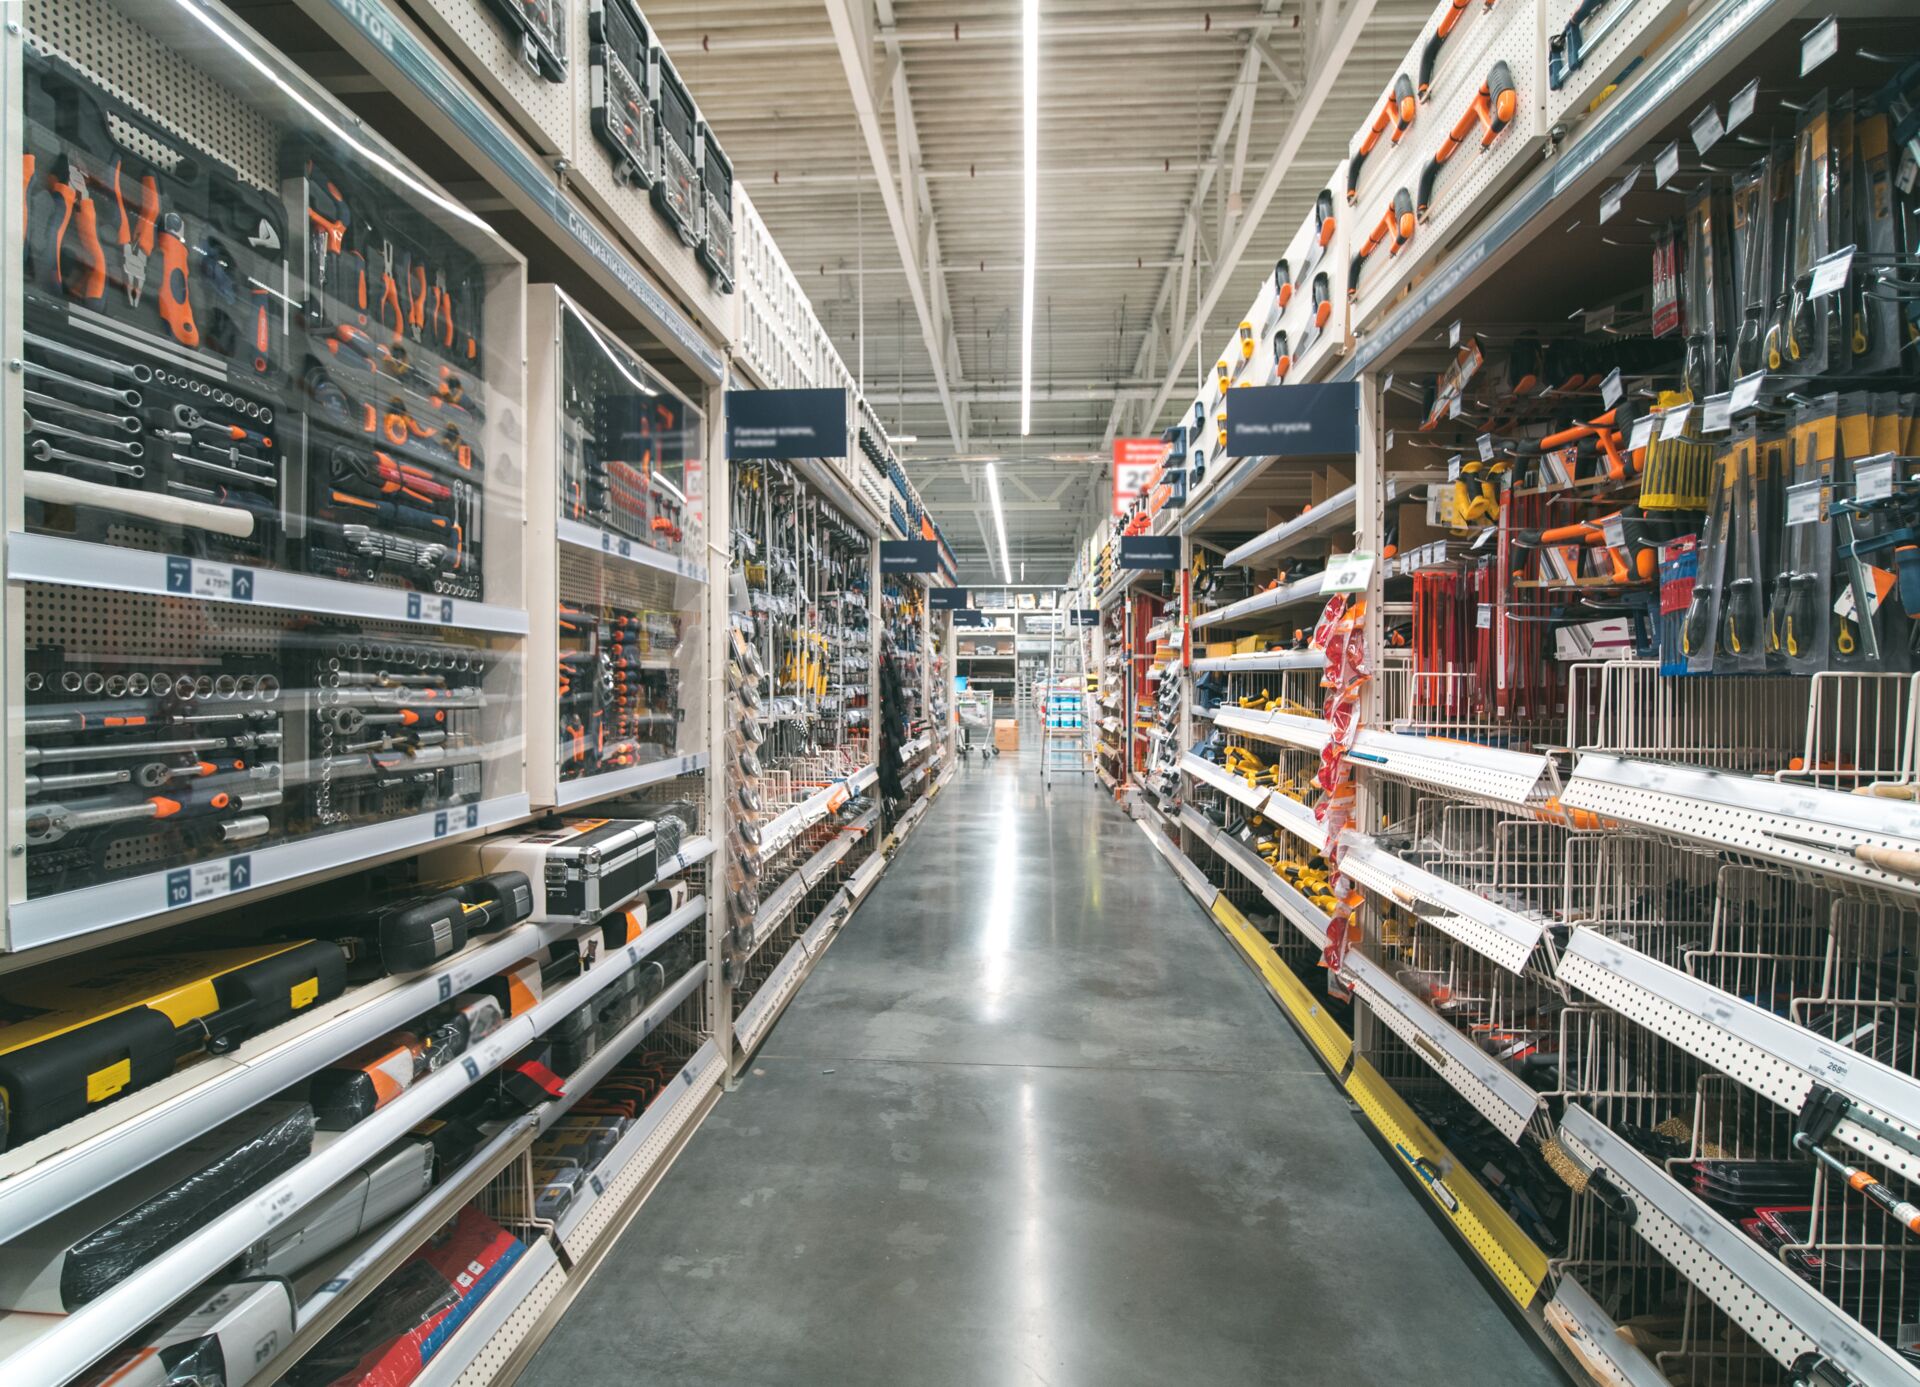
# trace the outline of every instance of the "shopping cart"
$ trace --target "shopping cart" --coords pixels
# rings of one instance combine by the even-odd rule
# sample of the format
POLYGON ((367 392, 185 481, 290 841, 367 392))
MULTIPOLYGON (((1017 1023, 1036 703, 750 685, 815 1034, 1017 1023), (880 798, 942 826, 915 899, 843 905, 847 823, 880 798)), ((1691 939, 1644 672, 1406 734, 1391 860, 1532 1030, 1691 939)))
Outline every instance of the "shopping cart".
POLYGON ((976 691, 969 689, 958 693, 955 700, 955 709, 961 735, 960 752, 962 760, 970 760, 976 748, 985 760, 998 755, 993 739, 993 716, 994 696, 991 690, 976 691))

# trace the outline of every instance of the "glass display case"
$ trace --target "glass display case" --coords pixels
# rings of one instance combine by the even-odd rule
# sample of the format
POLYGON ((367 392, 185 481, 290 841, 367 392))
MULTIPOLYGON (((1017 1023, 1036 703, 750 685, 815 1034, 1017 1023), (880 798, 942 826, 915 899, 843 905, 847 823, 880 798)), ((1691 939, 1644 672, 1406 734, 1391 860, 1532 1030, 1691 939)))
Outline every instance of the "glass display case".
POLYGON ((13 46, 22 76, 7 114, 9 155, 21 164, 3 191, 24 234, 5 327, 7 431, 7 689, 24 734, 9 740, 9 949, 26 948, 401 849, 526 812, 516 711, 526 613, 522 590, 524 262, 483 223, 218 6, 63 1, 23 5, 13 46))
POLYGON ((554 556, 533 574, 535 610, 552 609, 552 629, 533 633, 533 659, 553 670, 553 696, 529 698, 529 781, 536 804, 565 806, 613 795, 706 766, 703 696, 706 617, 704 415, 558 289, 536 285, 530 292, 531 539, 533 554, 554 556))

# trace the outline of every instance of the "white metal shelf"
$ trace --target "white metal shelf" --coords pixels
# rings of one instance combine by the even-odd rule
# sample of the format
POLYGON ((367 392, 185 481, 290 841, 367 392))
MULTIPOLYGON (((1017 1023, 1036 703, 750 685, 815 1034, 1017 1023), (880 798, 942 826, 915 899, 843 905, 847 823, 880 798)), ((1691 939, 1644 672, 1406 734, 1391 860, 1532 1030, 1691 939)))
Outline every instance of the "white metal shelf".
POLYGON ((1561 798, 1567 807, 1638 825, 1694 845, 1740 854, 1780 868, 1834 878, 1904 896, 1920 895, 1920 875, 1889 870, 1864 859, 1877 851, 1915 855, 1906 860, 1920 862, 1920 806, 1696 767, 1583 752, 1561 798))
POLYGON ((1212 716, 1217 728, 1253 738, 1318 754, 1324 748, 1331 733, 1327 720, 1315 716, 1234 708, 1223 705, 1212 716))
POLYGON ((530 628, 526 610, 280 570, 220 563, 39 534, 15 533, 7 535, 7 577, 10 582, 37 582, 251 606, 301 613, 355 618, 478 632, 525 636, 530 628))
POLYGON ((191 901, 176 898, 178 871, 167 869, 16 903, 7 908, 12 948, 25 951, 139 919, 156 926, 172 913, 216 899, 243 899, 250 892, 360 863, 388 858, 444 840, 459 841, 480 831, 528 818, 530 797, 521 793, 304 838, 195 864, 188 885, 191 901))
POLYGON ((1346 847, 1340 859, 1341 870, 1356 883, 1407 908, 1417 910, 1429 923, 1514 973, 1521 973, 1547 927, 1545 919, 1517 912, 1440 877, 1383 849, 1372 837, 1350 829, 1342 836, 1346 847))
MULTIPOLYGON (((828 938, 852 909, 856 901, 849 887, 844 885, 829 900, 806 931, 797 939, 734 1022, 733 1033, 741 1053, 750 1055, 774 1024, 810 970, 819 951, 829 942, 828 938)), ((910 810, 896 833, 905 832, 914 816, 910 810)), ((925 800, 914 807, 924 810, 925 800)))
POLYGON ((569 1112, 582 1096, 603 1079, 635 1048, 672 1015, 676 1009, 705 984, 709 965, 702 959, 675 980, 638 1015, 597 1051, 587 1064, 565 1078, 565 1090, 561 1098, 542 1106, 539 1117, 539 1131, 546 1132, 569 1112))
MULTIPOLYGON (((1920 1080, 1611 939, 1587 926, 1575 928, 1559 962, 1557 977, 1791 1112, 1798 1113, 1816 1082, 1846 1096, 1870 1119, 1905 1134, 1912 1146, 1920 1147, 1920 1080)), ((1861 1153, 1911 1179, 1920 1179, 1920 1159, 1907 1144, 1893 1142, 1850 1116, 1840 1121, 1834 1136, 1861 1153)))
POLYGON ((709 1037, 592 1171, 587 1186, 556 1224, 555 1237, 575 1264, 582 1260, 614 1221, 638 1187, 645 1182, 706 1105, 708 1094, 725 1079, 725 1059, 715 1039, 709 1037))
POLYGON ((1191 668, 1195 671, 1238 671, 1259 672, 1316 669, 1325 667, 1326 659, 1324 651, 1311 649, 1273 652, 1253 652, 1227 657, 1214 657, 1191 660, 1191 668))
POLYGON ((827 814, 836 796, 849 796, 872 784, 877 777, 877 770, 869 765, 846 779, 822 787, 806 799, 788 807, 762 827, 762 857, 770 857, 782 850, 798 835, 827 814))
POLYGON ((1264 860, 1248 846, 1220 830, 1189 804, 1181 809, 1180 824, 1204 842, 1224 861, 1247 880, 1316 947, 1324 949, 1328 942, 1326 930, 1328 917, 1303 894, 1277 876, 1264 860))
POLYGON ((1358 734, 1347 759, 1365 768, 1405 782, 1514 806, 1528 806, 1545 801, 1550 783, 1551 759, 1544 753, 1524 753, 1478 743, 1365 729, 1358 734))
POLYGON ((880 808, 876 805, 801 864, 763 899, 753 921, 753 933, 740 952, 739 958, 742 963, 751 958, 776 931, 809 891, 852 850, 855 843, 877 823, 880 808))
POLYGON ((1680 1184, 1670 1174, 1602 1124, 1578 1104, 1569 1104, 1559 1126, 1561 1141, 1576 1162, 1599 1171, 1633 1203, 1632 1228, 1782 1365, 1791 1365, 1808 1353, 1826 1356, 1846 1370, 1861 1387, 1911 1387, 1920 1377, 1898 1354, 1680 1184))
POLYGON ((502 1359, 527 1338, 540 1319, 540 1311, 555 1298, 565 1277, 554 1244, 548 1237, 540 1236, 525 1244, 524 1251, 414 1379, 409 1387, 454 1387, 476 1363, 483 1351, 502 1359))
POLYGON ((646 764, 560 782, 555 791, 556 807, 567 808, 629 792, 648 785, 705 769, 708 764, 708 753, 703 752, 693 755, 667 758, 646 764))
POLYGON ((1565 1338, 1572 1338, 1568 1346, 1600 1387, 1671 1387, 1671 1382, 1639 1348, 1622 1336, 1619 1327, 1570 1273, 1563 1273, 1556 1282, 1554 1295, 1543 1312, 1550 1325, 1565 1338))
POLYGON ((1251 786, 1245 780, 1233 775, 1217 764, 1189 752, 1182 756, 1179 767, 1182 772, 1214 788, 1253 812, 1262 812, 1273 791, 1268 787, 1251 786))
MULTIPOLYGON (((1354 528, 1358 491, 1357 486, 1347 486, 1306 511, 1274 526, 1228 552, 1221 560, 1221 566, 1266 567, 1306 543, 1337 533, 1351 535, 1354 528)), ((1386 476, 1385 500, 1390 502, 1416 486, 1444 478, 1444 473, 1391 473, 1386 476)), ((1258 471, 1257 467, 1248 472, 1249 477, 1258 471)))
POLYGON ((227 1055, 211 1056, 0 1156, 0 1244, 235 1116, 267 1100, 344 1055, 409 1022, 447 998, 541 950, 575 927, 565 924, 537 925, 528 923, 475 943, 427 973, 379 979, 245 1042, 227 1055))
POLYGON ((1403 985, 1390 971, 1357 951, 1347 953, 1343 970, 1383 1023, 1411 1047, 1444 1080, 1511 1142, 1517 1142, 1541 1106, 1540 1096, 1403 985))
POLYGON ((1230 624, 1256 626, 1263 623, 1250 619, 1318 600, 1323 594, 1325 574, 1315 573, 1192 618, 1190 625, 1196 631, 1215 625, 1230 624))
POLYGON ((563 518, 555 520, 555 535, 560 543, 704 585, 707 580, 706 570, 700 565, 612 531, 563 518))
MULTIPOLYGON (((610 953, 595 967, 551 992, 538 1005, 511 1020, 471 1048, 460 1060, 427 1076, 270 1184, 162 1253, 97 1298, 63 1318, 52 1319, 46 1328, 0 1363, 0 1381, 65 1384, 97 1360, 101 1345, 121 1342, 176 1301, 180 1287, 204 1283, 284 1221, 358 1170, 365 1162, 489 1074, 569 1014, 598 996, 645 957, 641 941, 610 953)), ((665 942, 665 936, 651 940, 649 949, 665 942)))

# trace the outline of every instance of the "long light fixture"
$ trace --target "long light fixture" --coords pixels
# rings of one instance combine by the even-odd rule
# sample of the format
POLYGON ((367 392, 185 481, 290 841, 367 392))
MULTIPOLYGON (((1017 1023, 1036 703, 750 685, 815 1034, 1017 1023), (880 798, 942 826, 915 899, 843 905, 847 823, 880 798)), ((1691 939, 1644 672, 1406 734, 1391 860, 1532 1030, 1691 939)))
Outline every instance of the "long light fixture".
POLYGON ((992 505, 998 543, 1003 582, 1010 586, 1012 582, 1011 570, 1002 502, 995 464, 989 461, 984 467, 992 505))
POLYGON ((1022 292, 1021 436, 1031 434, 1034 315, 1037 232, 1038 170, 1039 0, 1023 0, 1022 42, 1023 46, 1024 194, 1024 250, 1022 292))

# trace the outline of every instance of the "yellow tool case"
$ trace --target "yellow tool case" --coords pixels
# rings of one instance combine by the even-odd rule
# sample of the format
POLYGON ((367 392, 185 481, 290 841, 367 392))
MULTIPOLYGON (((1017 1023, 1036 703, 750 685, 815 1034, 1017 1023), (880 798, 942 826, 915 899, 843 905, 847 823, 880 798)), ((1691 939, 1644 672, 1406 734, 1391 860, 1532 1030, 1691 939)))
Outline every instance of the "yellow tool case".
POLYGON ((347 963, 338 945, 320 941, 282 941, 215 951, 118 960, 89 972, 84 964, 62 965, 56 977, 0 981, 0 1149, 39 1137, 122 1094, 164 1079, 181 1059, 202 1051, 223 1049, 340 995, 345 986, 347 963))

